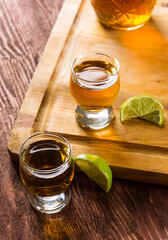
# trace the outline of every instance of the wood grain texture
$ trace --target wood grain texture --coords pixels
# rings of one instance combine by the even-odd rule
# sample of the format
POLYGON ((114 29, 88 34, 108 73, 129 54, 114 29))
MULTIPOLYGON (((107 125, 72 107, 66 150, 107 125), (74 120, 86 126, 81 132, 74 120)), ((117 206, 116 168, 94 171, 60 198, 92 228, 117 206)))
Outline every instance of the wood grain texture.
POLYGON ((114 180, 112 190, 107 194, 101 191, 99 187, 82 174, 76 172, 72 187, 72 198, 70 204, 64 211, 57 215, 50 216, 36 213, 32 209, 28 201, 27 192, 20 180, 17 164, 13 163, 8 155, 7 144, 18 112, 29 84, 48 38, 53 25, 56 19, 63 2, 58 0, 30 0, 26 1, 18 0, 0 0, 0 22, 1 26, 0 37, 0 113, 0 131, 1 135, 0 154, 0 202, 1 206, 0 211, 0 240, 36 240, 40 239, 55 240, 88 240, 92 239, 101 240, 144 240, 168 240, 168 221, 167 217, 168 209, 168 188, 166 187, 119 180, 114 180))
POLYGON ((66 1, 66 2, 63 6, 58 18, 53 28, 52 32, 44 50, 43 54, 41 58, 38 66, 33 76, 33 78, 29 88, 27 92, 17 118, 14 129, 12 132, 12 137, 10 137, 14 140, 9 142, 9 149, 13 147, 11 145, 13 142, 14 148, 18 149, 20 145, 19 139, 25 139, 32 134, 32 128, 35 121, 36 117, 43 102, 44 96, 48 89, 49 80, 51 77, 59 59, 61 53, 70 30, 77 12, 80 5, 81 0, 75 1, 76 0, 66 1), (71 18, 67 18, 70 14, 71 18), (70 13, 73 9, 73 14, 70 13))
POLYGON ((143 27, 134 31, 124 31, 108 30, 98 23, 98 22, 89 0, 67 0, 64 4, 51 34, 33 78, 21 108, 8 145, 10 152, 18 157, 18 152, 22 143, 27 137, 36 132, 45 131, 53 131, 67 136, 72 145, 74 156, 84 152, 91 153, 102 156, 112 167, 116 177, 160 184, 168 185, 168 114, 167 101, 168 101, 166 88, 168 88, 167 81, 168 70, 167 65, 168 56, 167 27, 162 33, 160 29, 160 25, 163 20, 168 23, 166 16, 168 12, 158 3, 156 6, 150 22, 143 27), (114 55, 118 58, 121 66, 121 87, 119 95, 113 106, 115 114, 115 119, 111 125, 101 131, 86 131, 79 127, 76 121, 74 112, 76 103, 73 100, 69 90, 70 64, 75 56, 87 51, 99 51, 99 49, 104 52, 114 55), (126 122, 122 124, 119 119, 119 113, 122 102, 132 96, 140 94, 150 94, 158 98, 164 105, 164 127, 159 127, 155 125, 138 119, 126 122), (91 22, 86 29, 85 22, 91 22), (72 140, 76 136, 76 143, 72 140), (92 145, 89 139, 93 138, 92 145))

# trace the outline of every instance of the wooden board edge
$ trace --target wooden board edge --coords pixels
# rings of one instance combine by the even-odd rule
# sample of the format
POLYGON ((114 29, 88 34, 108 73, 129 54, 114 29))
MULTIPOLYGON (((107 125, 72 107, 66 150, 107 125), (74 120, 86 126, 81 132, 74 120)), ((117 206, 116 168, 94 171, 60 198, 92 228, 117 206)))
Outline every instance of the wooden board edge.
POLYGON ((55 24, 53 28, 37 67, 33 76, 31 83, 25 96, 24 100, 20 109, 13 129, 9 140, 7 146, 9 152, 11 157, 15 156, 14 159, 18 158, 14 155, 18 155, 18 150, 23 140, 31 135, 31 130, 38 112, 46 90, 48 84, 50 80, 56 66, 58 60, 60 56, 65 43, 72 26, 81 4, 83 0, 65 0, 65 1, 59 14, 55 24), (29 99, 31 98, 33 102, 33 108, 31 114, 25 112, 25 109, 29 109, 29 99), (57 42, 59 46, 55 51, 52 47, 55 42, 57 42), (46 60, 47 56, 50 56, 50 63, 51 64, 47 65, 46 60), (41 97, 37 99, 35 93, 38 92, 38 97, 40 92, 41 97), (65 16, 70 16, 70 18, 68 17, 68 22, 65 16), (59 38, 61 34, 61 39, 59 38), (41 77, 38 76, 41 74, 41 77), (19 130, 20 136, 18 133, 19 130), (21 139, 21 142, 18 140, 21 139))
POLYGON ((117 167, 113 166, 114 167, 111 167, 113 175, 114 178, 117 179, 124 179, 124 180, 140 182, 145 183, 149 183, 159 185, 168 186, 168 174, 160 173, 145 171, 137 170, 133 170, 128 168, 126 169, 121 167, 117 167))
MULTIPOLYGON (((125 143, 120 144, 117 142, 105 141, 94 139, 81 138, 80 141, 77 137, 61 134, 67 138, 70 143, 72 147, 72 156, 74 157, 82 153, 88 153, 100 156, 105 159, 110 166, 112 170, 114 179, 116 178, 134 181, 141 182, 145 182, 155 184, 168 186, 168 172, 167 168, 168 158, 167 151, 163 149, 159 155, 159 148, 154 148, 148 147, 145 150, 145 146, 135 146, 130 148, 129 144, 125 143), (149 169, 149 163, 152 166, 149 169), (108 158, 111 154, 111 159, 108 158), (138 147, 138 151, 136 152, 137 147, 138 147)), ((18 163, 18 159, 19 157, 17 153, 12 153, 12 155, 10 151, 10 156, 14 162, 18 163)), ((77 173, 79 170, 77 167, 76 169, 77 173)))

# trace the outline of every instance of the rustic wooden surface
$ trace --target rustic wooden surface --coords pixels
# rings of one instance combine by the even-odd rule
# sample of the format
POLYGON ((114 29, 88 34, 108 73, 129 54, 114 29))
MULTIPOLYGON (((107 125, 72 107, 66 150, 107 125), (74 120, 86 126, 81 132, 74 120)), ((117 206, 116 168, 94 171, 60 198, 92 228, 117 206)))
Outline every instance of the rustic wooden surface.
POLYGON ((159 0, 154 9, 151 20, 142 28, 132 31, 125 31, 109 30, 105 28, 98 22, 94 11, 89 0, 66 0, 61 10, 58 18, 53 28, 38 66, 33 76, 32 82, 27 92, 18 115, 8 146, 14 160, 13 154, 18 156, 20 146, 27 137, 36 132, 47 131, 53 131, 64 135, 71 143, 74 157, 82 153, 90 153, 98 155, 104 158, 111 166, 113 170, 114 177, 124 178, 126 179, 168 185, 168 110, 167 105, 168 99, 167 92, 168 84, 167 80, 168 70, 167 66, 168 54, 168 40, 167 42, 168 29, 164 26, 168 25, 168 9, 162 6, 159 0), (87 131, 78 126, 74 113, 76 105, 69 91, 70 64, 74 58, 82 52, 91 51, 100 51, 100 46, 102 51, 116 56, 120 63, 121 85, 119 95, 113 106, 115 114, 115 119, 111 125, 101 131, 87 131), (163 104, 164 125, 161 127, 138 119, 121 123, 119 119, 119 112, 121 103, 132 96, 140 94, 151 94, 160 100, 163 104), (87 28, 85 26, 86 22, 90 23, 87 28))
POLYGON ((62 4, 62 0, 30 0, 26 1, 18 0, 0 0, 1 33, 0 38, 1 42, 0 47, 0 52, 1 56, 0 61, 0 119, 1 143, 0 147, 1 151, 0 160, 0 238, 2 240, 15 240, 60 239, 65 240, 94 239, 98 240, 105 239, 120 240, 139 240, 143 239, 148 240, 168 240, 168 220, 167 216, 168 210, 168 187, 133 182, 118 180, 114 179, 112 190, 107 194, 101 191, 99 187, 82 174, 76 173, 72 186, 72 198, 70 204, 64 211, 57 215, 50 216, 38 213, 32 210, 28 200, 27 193, 20 180, 17 164, 13 163, 8 154, 7 147, 7 143, 18 112, 31 79, 48 38, 51 30, 62 4))

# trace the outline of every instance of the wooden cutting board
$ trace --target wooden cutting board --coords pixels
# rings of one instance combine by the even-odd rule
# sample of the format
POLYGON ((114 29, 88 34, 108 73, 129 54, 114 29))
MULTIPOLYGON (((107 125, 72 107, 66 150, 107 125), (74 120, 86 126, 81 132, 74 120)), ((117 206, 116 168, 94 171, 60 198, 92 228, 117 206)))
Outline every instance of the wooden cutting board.
POLYGON ((52 131, 64 135, 70 142, 72 146, 73 156, 83 153, 95 154, 104 158, 110 165, 113 171, 114 177, 140 181, 168 185, 168 77, 168 8, 161 5, 162 1, 157 1, 153 14, 149 22, 145 26, 133 31, 125 31, 111 30, 104 27, 99 23, 89 0, 66 0, 59 15, 51 34, 24 100, 14 127, 8 146, 9 151, 13 159, 18 156, 19 149, 23 141, 29 136, 36 132, 47 131, 52 131), (70 70, 72 60, 78 55, 87 51, 94 51, 106 53, 114 56, 119 60, 121 69, 121 86, 119 95, 113 106, 115 114, 115 119, 111 125, 103 130, 99 131, 87 131, 79 127, 76 121, 74 112, 76 105, 70 93, 69 86, 70 70), (139 119, 131 120, 121 124, 119 117, 119 107, 126 99, 139 94, 149 94, 154 96, 160 100, 164 106, 164 126, 160 127, 139 119))

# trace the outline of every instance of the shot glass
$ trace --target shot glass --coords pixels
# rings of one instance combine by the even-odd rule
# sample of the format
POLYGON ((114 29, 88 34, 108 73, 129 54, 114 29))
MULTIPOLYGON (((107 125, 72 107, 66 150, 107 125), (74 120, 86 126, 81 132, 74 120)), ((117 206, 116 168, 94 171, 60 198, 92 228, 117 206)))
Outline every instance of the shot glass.
POLYGON ((77 104, 77 107, 75 111, 75 115, 78 122, 81 127, 92 129, 101 129, 109 125, 112 120, 114 116, 112 105, 116 99, 118 95, 120 84, 119 70, 120 68, 119 63, 115 57, 111 56, 101 53, 88 52, 80 55, 73 60, 71 68, 71 72, 70 87, 71 93, 73 97, 77 104))
POLYGON ((71 192, 69 186, 73 180, 74 172, 74 166, 73 161, 71 158, 71 147, 69 142, 62 136, 58 134, 49 132, 41 132, 43 133, 38 133, 31 136, 24 141, 20 149, 19 153, 20 175, 23 183, 29 192, 29 198, 30 202, 33 207, 41 212, 50 214, 51 213, 55 213, 60 211, 69 203, 71 196, 71 192))

